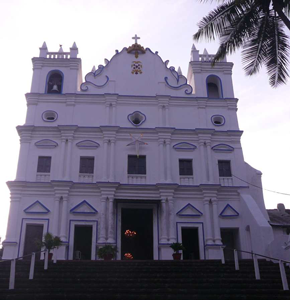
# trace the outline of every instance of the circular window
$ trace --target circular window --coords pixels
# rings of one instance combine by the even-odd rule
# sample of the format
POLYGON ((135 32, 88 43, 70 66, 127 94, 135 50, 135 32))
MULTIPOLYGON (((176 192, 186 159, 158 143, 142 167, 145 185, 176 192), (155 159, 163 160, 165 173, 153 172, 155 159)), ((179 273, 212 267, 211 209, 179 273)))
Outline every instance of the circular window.
POLYGON ((223 116, 219 115, 215 115, 211 117, 211 119, 212 123, 216 126, 221 126, 225 124, 225 118, 223 116))
POLYGON ((128 115, 128 119, 132 125, 136 126, 140 126, 141 124, 145 122, 146 118, 146 116, 142 113, 138 111, 137 111, 133 112, 134 113, 128 115))
POLYGON ((53 111, 45 111, 42 115, 43 120, 47 122, 53 122, 57 120, 58 116, 59 115, 55 112, 53 111))

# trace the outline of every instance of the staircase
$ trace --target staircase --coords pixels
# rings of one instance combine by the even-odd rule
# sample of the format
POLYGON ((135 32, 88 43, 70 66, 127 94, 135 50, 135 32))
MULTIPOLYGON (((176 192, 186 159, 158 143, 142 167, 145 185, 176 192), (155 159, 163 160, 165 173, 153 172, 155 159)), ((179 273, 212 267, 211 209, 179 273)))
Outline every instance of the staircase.
MULTIPOLYGON (((43 270, 43 261, 36 262, 34 280, 28 280, 29 267, 30 263, 26 261, 17 261, 16 270, 16 281, 14 290, 8 290, 10 264, 6 262, 0 264, 0 300, 57 300, 61 299, 78 300, 92 299, 99 300, 133 299, 138 300, 144 299, 159 300, 175 299, 180 300, 199 299, 210 300, 259 299, 268 300, 290 299, 290 291, 283 291, 278 264, 270 262, 259 260, 261 280, 255 280, 253 260, 240 260, 240 271, 235 271, 233 262, 227 262, 223 266, 220 261, 204 260, 206 261, 111 261, 107 262, 101 261, 58 261, 56 265, 50 262, 48 270, 43 270)), ((286 271, 290 285, 290 270, 286 266, 286 271)))

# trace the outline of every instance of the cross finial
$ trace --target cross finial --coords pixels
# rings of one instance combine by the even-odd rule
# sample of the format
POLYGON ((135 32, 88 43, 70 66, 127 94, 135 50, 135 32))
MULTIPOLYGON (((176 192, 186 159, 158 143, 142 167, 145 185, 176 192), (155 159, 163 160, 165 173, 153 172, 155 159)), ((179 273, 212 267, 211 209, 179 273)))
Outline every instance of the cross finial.
POLYGON ((135 34, 135 36, 131 38, 135 40, 135 44, 137 44, 137 40, 141 38, 139 37, 135 34))

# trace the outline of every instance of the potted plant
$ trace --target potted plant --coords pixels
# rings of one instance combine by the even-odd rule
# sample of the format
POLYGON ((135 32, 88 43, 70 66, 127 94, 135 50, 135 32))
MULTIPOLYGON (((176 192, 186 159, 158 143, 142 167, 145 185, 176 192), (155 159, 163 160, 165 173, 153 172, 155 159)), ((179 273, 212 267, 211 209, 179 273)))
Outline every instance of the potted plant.
POLYGON ((37 240, 36 242, 40 247, 44 247, 45 250, 48 250, 48 257, 51 261, 52 257, 52 253, 50 253, 51 250, 55 248, 57 248, 61 245, 61 241, 60 237, 56 236, 53 236, 51 233, 47 232, 44 236, 42 241, 37 240))
POLYGON ((181 260, 181 253, 178 252, 181 251, 185 250, 184 245, 183 247, 182 243, 175 242, 177 243, 173 243, 169 246, 173 249, 174 253, 172 255, 174 260, 181 260))
POLYGON ((97 253, 99 258, 101 258, 105 260, 112 260, 115 256, 118 251, 116 246, 110 245, 105 245, 99 248, 97 253))

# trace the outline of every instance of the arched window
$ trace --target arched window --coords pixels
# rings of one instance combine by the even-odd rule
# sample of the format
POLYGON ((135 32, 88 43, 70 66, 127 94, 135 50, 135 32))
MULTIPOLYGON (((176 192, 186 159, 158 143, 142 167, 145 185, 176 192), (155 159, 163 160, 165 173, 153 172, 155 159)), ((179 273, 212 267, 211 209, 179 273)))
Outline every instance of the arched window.
POLYGON ((63 93, 62 92, 63 80, 63 74, 59 71, 51 71, 48 75, 46 91, 46 93, 59 94, 63 93))
POLYGON ((223 98, 222 84, 220 79, 218 76, 214 75, 209 75, 206 80, 208 98, 223 98))

